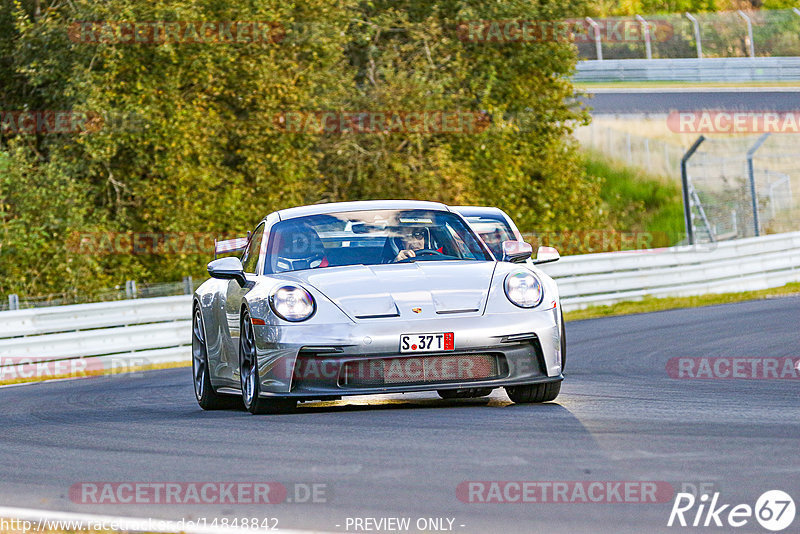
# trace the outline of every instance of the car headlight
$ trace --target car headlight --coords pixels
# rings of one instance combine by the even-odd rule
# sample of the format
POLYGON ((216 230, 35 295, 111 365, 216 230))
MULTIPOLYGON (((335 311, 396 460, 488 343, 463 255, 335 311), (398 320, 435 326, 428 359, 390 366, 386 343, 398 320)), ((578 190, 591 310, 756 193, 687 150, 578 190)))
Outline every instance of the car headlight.
POLYGON ((311 294, 306 290, 300 287, 289 285, 275 287, 270 296, 270 305, 274 313, 284 320, 292 322, 298 322, 303 321, 311 317, 315 311, 315 303, 311 294))
POLYGON ((505 279, 504 286, 506 295, 511 302, 517 306, 524 308, 531 308, 537 306, 542 302, 544 294, 544 290, 540 281, 533 273, 526 271, 521 271, 508 274, 505 279))

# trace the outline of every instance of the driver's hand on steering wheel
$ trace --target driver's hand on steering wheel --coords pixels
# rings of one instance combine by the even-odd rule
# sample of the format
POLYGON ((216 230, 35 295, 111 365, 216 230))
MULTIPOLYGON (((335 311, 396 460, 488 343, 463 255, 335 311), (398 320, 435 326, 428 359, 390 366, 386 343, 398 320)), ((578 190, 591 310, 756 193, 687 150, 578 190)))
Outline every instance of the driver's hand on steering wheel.
POLYGON ((403 249, 405 250, 400 250, 396 257, 394 261, 396 262, 410 258, 416 257, 416 252, 415 254, 414 250, 408 249, 403 249))

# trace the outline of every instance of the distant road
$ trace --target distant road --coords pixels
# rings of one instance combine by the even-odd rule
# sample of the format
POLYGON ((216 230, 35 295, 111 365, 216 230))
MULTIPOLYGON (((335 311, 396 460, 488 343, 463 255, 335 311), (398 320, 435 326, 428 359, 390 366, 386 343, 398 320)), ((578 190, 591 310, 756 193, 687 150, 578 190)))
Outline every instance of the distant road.
POLYGON ((752 87, 736 88, 708 88, 692 89, 668 88, 648 89, 644 88, 618 89, 590 89, 586 91, 595 96, 580 99, 590 108, 593 115, 606 114, 651 113, 668 113, 674 110, 684 111, 702 109, 719 109, 745 111, 800 111, 800 87, 772 88, 756 88, 752 87))

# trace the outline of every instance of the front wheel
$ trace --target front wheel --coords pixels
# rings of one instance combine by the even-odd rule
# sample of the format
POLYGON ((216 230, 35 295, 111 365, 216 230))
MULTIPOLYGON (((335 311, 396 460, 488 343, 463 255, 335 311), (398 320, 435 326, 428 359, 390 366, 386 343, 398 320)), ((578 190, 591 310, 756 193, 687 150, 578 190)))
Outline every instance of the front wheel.
POLYGON ((533 384, 517 386, 509 386, 505 387, 506 393, 513 402, 518 404, 531 403, 539 403, 553 401, 560 393, 561 382, 553 382, 551 383, 533 384))
POLYGON ((241 318, 239 357, 242 400, 246 409, 253 414, 284 413, 293 410, 296 406, 296 401, 292 399, 268 399, 260 397, 260 385, 257 354, 254 334, 249 312, 245 311, 241 318))

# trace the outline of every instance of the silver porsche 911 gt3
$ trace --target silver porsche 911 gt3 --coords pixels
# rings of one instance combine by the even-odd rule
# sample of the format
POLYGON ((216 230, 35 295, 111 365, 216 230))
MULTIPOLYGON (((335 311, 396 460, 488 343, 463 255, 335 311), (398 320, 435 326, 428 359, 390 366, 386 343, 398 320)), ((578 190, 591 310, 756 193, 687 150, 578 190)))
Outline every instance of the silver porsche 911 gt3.
POLYGON ((557 286, 534 265, 558 259, 558 252, 543 247, 531 262, 532 246, 517 239, 503 241, 498 259, 459 213, 440 203, 398 200, 322 204, 277 211, 262 220, 248 238, 217 243, 216 252, 239 252, 238 256, 218 258, 207 265, 211 278, 196 290, 193 301, 193 373, 196 398, 203 409, 227 408, 239 396, 252 414, 292 410, 298 401, 338 399, 345 395, 383 394, 436 390, 442 398, 481 397, 502 386, 512 401, 519 403, 552 401, 560 391, 565 343, 557 286))

